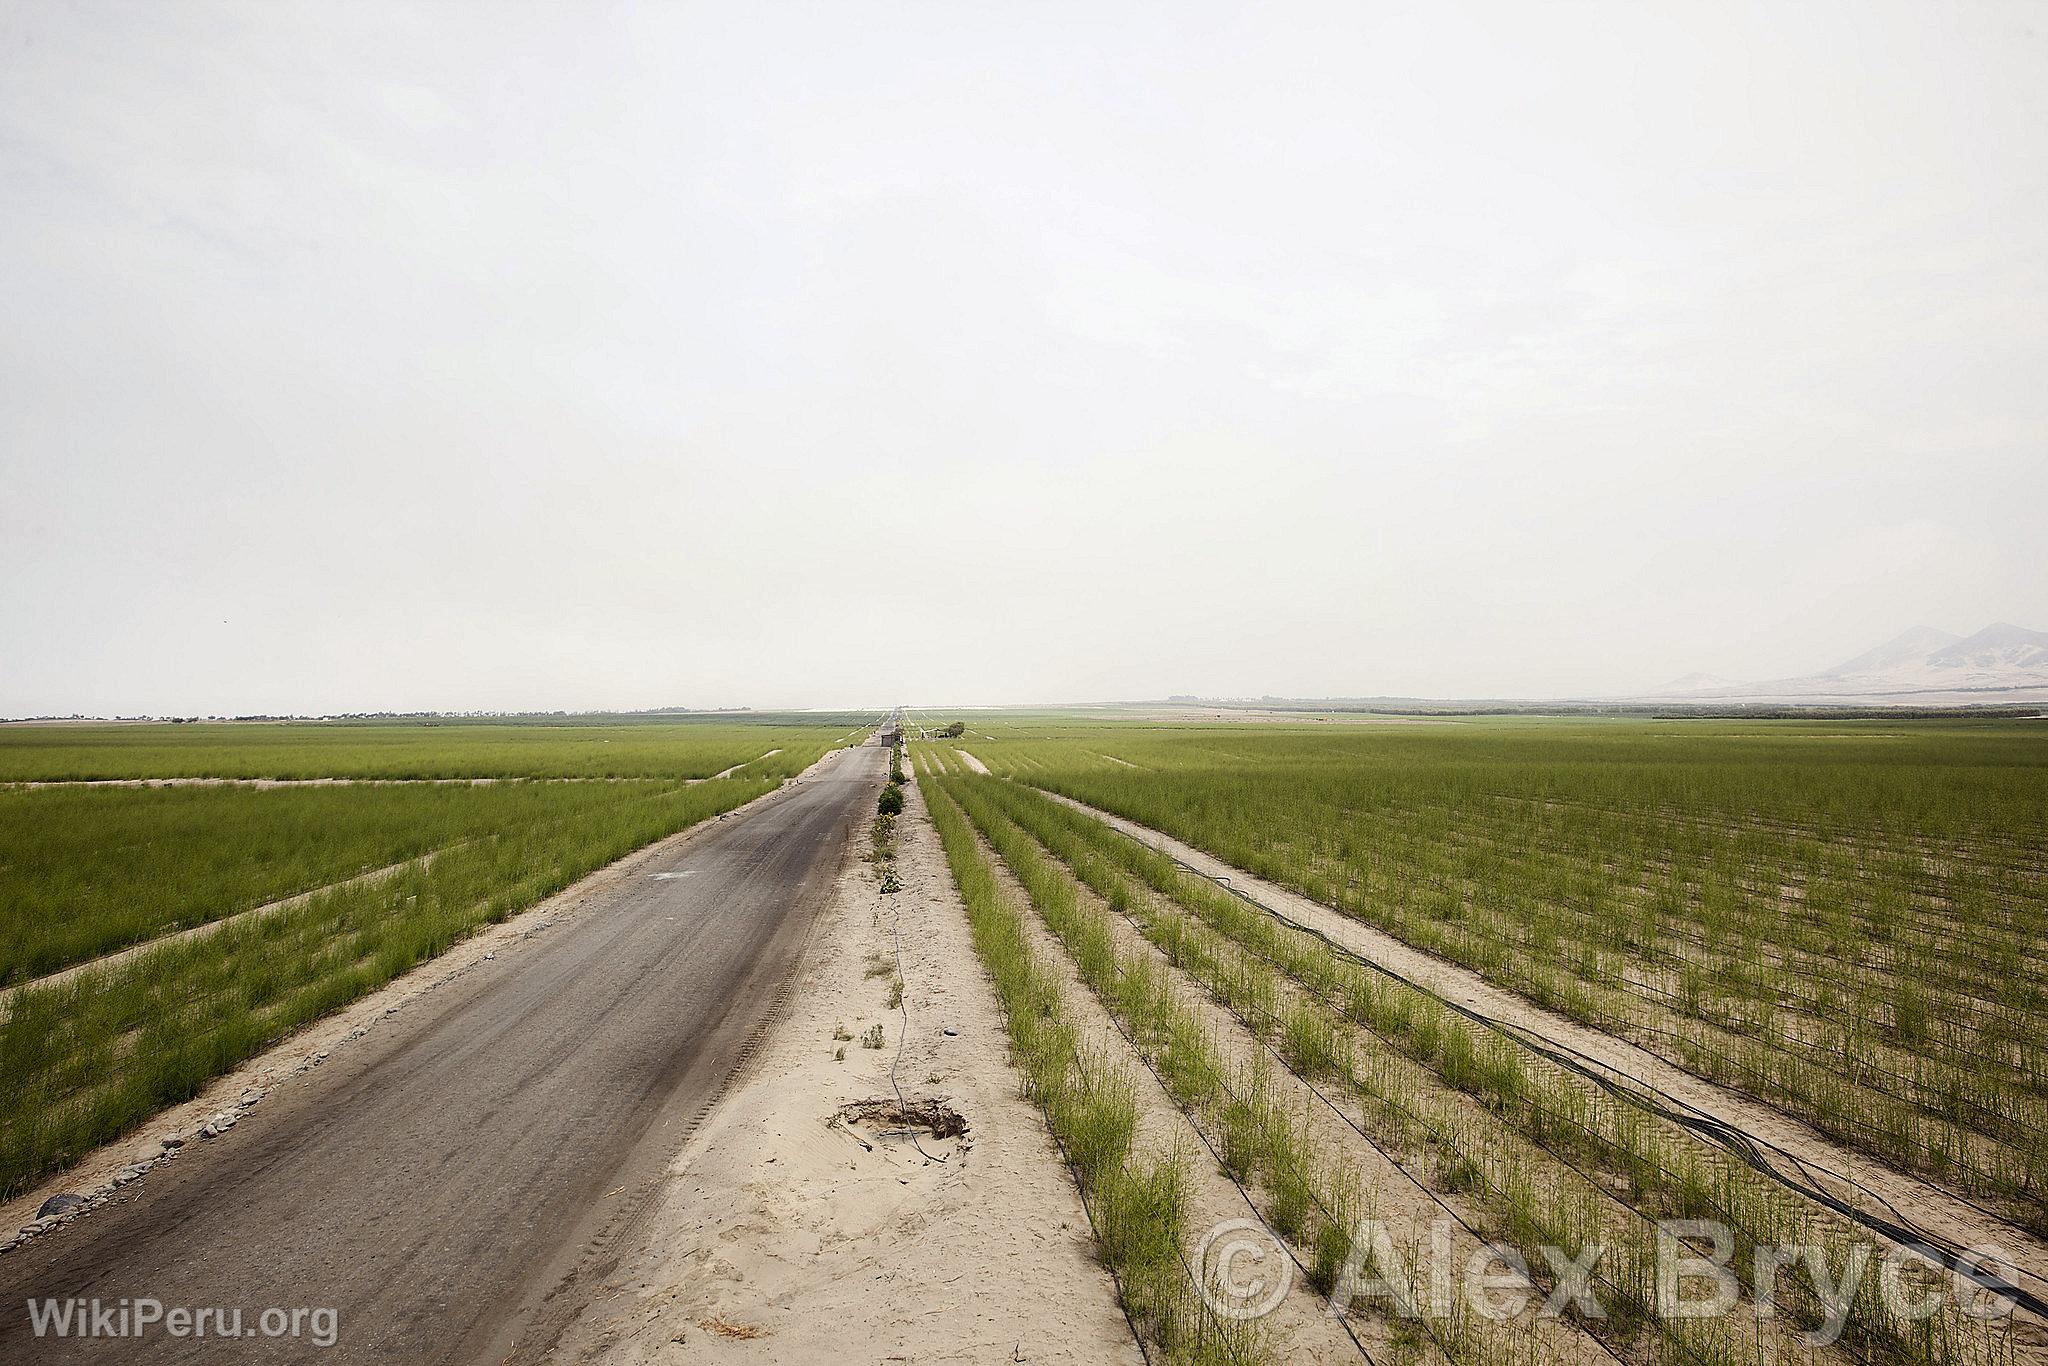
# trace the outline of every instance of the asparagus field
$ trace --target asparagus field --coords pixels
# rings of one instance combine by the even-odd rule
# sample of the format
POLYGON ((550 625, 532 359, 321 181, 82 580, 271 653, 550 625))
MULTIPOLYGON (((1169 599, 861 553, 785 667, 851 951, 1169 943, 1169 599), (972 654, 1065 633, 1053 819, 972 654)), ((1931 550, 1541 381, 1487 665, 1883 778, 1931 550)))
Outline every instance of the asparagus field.
POLYGON ((28 727, 0 730, 0 769, 35 779, 0 788, 0 1133, 0 1193, 7 1193, 128 1129, 304 1024, 365 994, 484 926, 532 905, 639 847, 760 797, 840 743, 864 737, 873 718, 825 717, 822 724, 332 726, 28 727))
POLYGON ((220 778, 314 781, 344 779, 605 778, 702 778, 751 761, 777 748, 813 746, 825 731, 827 741, 874 722, 872 716, 823 714, 794 725, 768 714, 752 721, 647 719, 634 721, 565 719, 546 723, 449 719, 413 722, 318 722, 13 726, 0 728, 0 782, 117 781, 220 778))
MULTIPOLYGON (((1359 1353, 1460 1361, 1587 1359, 1713 1363, 1821 1356, 1864 1362, 1975 1362, 2041 1356, 2048 1176, 2048 1001, 2043 1001, 2048 733, 2026 723, 1502 721, 1341 726, 1084 724, 1056 717, 995 716, 940 739, 934 717, 912 726, 914 758, 936 818, 973 828, 948 838, 957 871, 987 860, 1118 1022, 1120 1058, 1152 1076, 1322 1295, 1342 1285, 1344 1267, 1386 1260, 1352 1244, 1362 1222, 1393 1229, 1398 1247, 1447 1215, 1459 1244, 1511 1250, 1548 1293, 1542 1249, 1597 1247, 1598 1315, 1574 1302, 1558 1319, 1345 1315, 1359 1353), (1867 1242, 1914 1249, 1921 1274, 1980 1267, 1967 1245, 1996 1242, 2020 1311, 2008 1319, 1963 1302, 1916 1315, 1870 1285, 1843 1301, 1829 1271, 1867 1242), (1659 1231, 1670 1220, 1709 1220, 1733 1233, 1732 1262, 1746 1288, 1770 1274, 1779 1316, 1660 1314, 1659 1231), (1675 1100, 1671 1077, 1726 1099, 1726 1113, 1675 1100), (1819 1263, 1783 1267, 1775 1249, 1823 1248, 1819 1263), (1637 1074, 1611 1065, 1619 1048, 1644 1061, 1637 1074), (1396 945, 1441 970, 1413 973, 1396 945), (1515 1012, 1473 1008, 1502 992, 1515 1012)), ((1150 1291, 1126 1299, 1170 1356, 1196 1335, 1150 1291)), ((1237 1355, 1271 1349, 1242 1334, 1222 1340, 1237 1355)))

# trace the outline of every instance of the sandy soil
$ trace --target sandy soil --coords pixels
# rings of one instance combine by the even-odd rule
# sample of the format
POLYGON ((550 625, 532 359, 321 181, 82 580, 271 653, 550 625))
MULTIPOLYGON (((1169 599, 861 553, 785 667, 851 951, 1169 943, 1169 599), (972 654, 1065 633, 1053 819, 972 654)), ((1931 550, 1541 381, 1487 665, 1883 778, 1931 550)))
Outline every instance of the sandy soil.
MULTIPOLYGON (((96 1205, 149 1165, 205 1157, 201 1131, 209 1122, 248 1109, 372 1035, 381 1022, 468 973, 512 968, 522 945, 579 914, 600 893, 632 877, 646 864, 667 857, 738 814, 777 802, 848 751, 831 750, 801 776, 723 816, 709 819, 636 851, 522 913, 482 929, 443 954, 317 1022, 209 1083, 196 1098, 158 1113, 134 1133, 103 1146, 19 1196, 0 1205, 0 1252, 27 1235, 13 1232, 36 1223, 35 1212, 48 1197, 63 1192, 83 1194, 96 1205), (185 1146, 166 1150, 160 1139, 176 1136, 185 1146)), ((91 1216, 91 1205, 64 1219, 91 1216)))
POLYGON ((2038 1288, 2048 1270, 2048 1243, 1934 1185, 1839 1144, 1757 1100, 1706 1081, 1637 1046, 1545 1010, 1465 969, 1437 958, 1380 931, 1149 828, 1054 794, 1048 794, 1164 851, 1207 876, 1222 878, 1280 913, 1482 1015, 1524 1027, 1573 1050, 1619 1077, 1632 1079, 1730 1125, 1772 1149, 1853 1205, 1881 1204, 1925 1230, 1966 1247, 1997 1247, 2015 1258, 2029 1285, 2038 1288))
MULTIPOLYGON (((1026 933, 1034 953, 1057 977, 1072 1020, 1080 1034, 1082 1048, 1110 1058, 1134 1080, 1138 1117, 1135 1150, 1149 1155, 1177 1151, 1185 1157, 1187 1176, 1187 1226, 1196 1236, 1231 1221, 1249 1220, 1262 1230, 1255 1239, 1279 1258, 1283 1246, 1247 1195, 1228 1178, 1194 1126, 1118 1028, 1106 1007, 1080 976, 1070 956, 1033 909, 1027 893, 984 840, 983 850, 995 868, 998 884, 1015 905, 1023 908, 1026 933)), ((1295 1274, 1283 1299, 1255 1325, 1274 1360, 1290 1363, 1358 1362, 1359 1354, 1306 1277, 1295 1274)))
MULTIPOLYGON (((1324 1160, 1336 1160, 1366 1195, 1370 1216, 1389 1225, 1397 1246, 1420 1245, 1428 1238, 1430 1223, 1449 1214, 1461 1221, 1453 1236, 1457 1266, 1463 1266, 1482 1241, 1473 1231, 1486 1222, 1470 1199, 1441 1197, 1409 1174, 1425 1165, 1411 1154, 1405 1169, 1351 1128, 1234 1015, 1142 935, 1130 918, 1113 912, 1095 892, 1083 885, 1076 889, 1080 900, 1106 916, 1119 952, 1134 962, 1146 962, 1175 984, 1181 1004, 1201 1023, 1205 1037, 1229 1075, 1243 1079, 1264 1065, 1270 1078, 1270 1100, 1295 1117, 1311 1151, 1324 1160)), ((1540 1318, 1533 1308, 1520 1317, 1516 1330, 1541 1361, 1592 1363, 1608 1355, 1590 1337, 1562 1320, 1540 1318)), ((1377 1339, 1375 1350, 1395 1351, 1384 1316, 1361 1316, 1359 1331, 1377 1339)), ((1323 1093, 1336 1097, 1341 1108, 1355 1108, 1352 1098, 1333 1088, 1323 1093)), ((1160 904, 1158 895, 1143 890, 1146 901, 1160 904)), ((1294 994, 1282 992, 1283 1004, 1294 994)))
POLYGON ((964 913, 914 787, 899 826, 901 892, 884 896, 869 865, 853 862, 812 932, 787 1011, 739 1081, 674 1161, 640 1243, 559 1339, 555 1359, 582 1362, 776 1361, 1139 1362, 1109 1277, 1094 1259, 1084 1208, 1036 1110, 1020 1096, 998 1008, 973 955, 964 913), (937 1101, 966 1123, 965 1133, 944 1139, 857 1107, 893 1107, 896 1083, 912 1109, 937 1101), (905 1006, 886 1005, 900 946, 905 1006), (862 1035, 879 1024, 882 1048, 863 1047, 862 1035))
POLYGON ((986 776, 991 772, 980 759, 970 752, 964 749, 956 748, 955 752, 963 761, 969 769, 978 774, 986 776))

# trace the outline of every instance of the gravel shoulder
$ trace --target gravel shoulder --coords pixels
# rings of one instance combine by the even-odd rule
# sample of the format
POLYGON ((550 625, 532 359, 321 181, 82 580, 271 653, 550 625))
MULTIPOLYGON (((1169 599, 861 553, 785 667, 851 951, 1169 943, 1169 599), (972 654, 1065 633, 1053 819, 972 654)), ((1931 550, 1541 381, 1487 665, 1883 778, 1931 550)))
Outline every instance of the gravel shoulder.
POLYGON ((556 1360, 604 1363, 919 1360, 1139 1363, 1141 1358, 1091 1244, 1085 1210, 1037 1112, 1019 1093, 999 1009, 973 954, 965 914, 914 785, 899 825, 898 893, 883 895, 870 865, 850 859, 812 928, 786 1009, 737 1082, 671 1163, 634 1248, 557 1340, 556 1360), (965 1123, 965 1132, 944 1136, 893 1116, 898 1085, 914 1116, 936 1105, 965 1123), (889 1006, 900 945, 904 1005, 889 1006), (878 1027, 880 1048, 862 1043, 878 1027))

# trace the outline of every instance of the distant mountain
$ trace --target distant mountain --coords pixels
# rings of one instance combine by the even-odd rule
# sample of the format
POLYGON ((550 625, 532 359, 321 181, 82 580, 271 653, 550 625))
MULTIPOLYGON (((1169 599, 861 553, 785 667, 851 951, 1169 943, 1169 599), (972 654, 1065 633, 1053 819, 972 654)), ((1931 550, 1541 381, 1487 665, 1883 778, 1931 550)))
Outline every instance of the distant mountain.
POLYGON ((1951 643, 1929 655, 1925 663, 1933 667, 1986 670, 2048 670, 2048 634, 2001 622, 1988 626, 1971 637, 1951 643))
POLYGON ((1900 665, 1919 662, 1947 646, 1957 643, 1962 638, 1952 633, 1923 625, 1913 627, 1890 641, 1820 673, 1817 677, 1830 678, 1877 673, 1900 665))
POLYGON ((1922 625, 1820 673, 1751 684, 1733 684, 1695 673, 1668 685, 1653 696, 1703 702, 1787 702, 1948 705, 1978 702, 2048 702, 2048 633, 2000 622, 1965 637, 1922 625))

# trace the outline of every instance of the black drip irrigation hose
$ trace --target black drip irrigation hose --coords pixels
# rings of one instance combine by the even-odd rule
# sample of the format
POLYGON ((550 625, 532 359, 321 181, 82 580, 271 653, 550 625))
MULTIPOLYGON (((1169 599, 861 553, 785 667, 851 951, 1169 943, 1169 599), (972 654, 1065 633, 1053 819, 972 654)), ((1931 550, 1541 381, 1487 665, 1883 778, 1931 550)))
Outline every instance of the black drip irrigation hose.
MULTIPOLYGON (((1125 1025, 1091 987, 1083 979, 1083 985, 1097 1000, 1106 1019, 1180 1114, 1196 1137, 1210 1153, 1218 1171, 1235 1187, 1246 1207, 1275 1246, 1285 1252, 1305 1283, 1313 1284, 1311 1274, 1292 1245, 1276 1231, 1258 1207, 1248 1188, 1230 1169, 1215 1144, 1195 1121, 1191 1113, 1174 1102, 1173 1093, 1150 1058, 1125 1025)), ((1379 1365, 1354 1329, 1347 1315, 1333 1315, 1362 1358, 1371 1366, 1379 1365)), ((1197 1287, 1197 1296, 1208 1309, 1207 1301, 1199 1293, 1201 1274, 1188 1262, 1184 1252, 1176 1245, 1176 1252, 1186 1272, 1197 1287)), ((1071 962, 1071 951, 1047 923, 1047 932, 1071 962)), ((1311 1191, 1309 1196, 1333 1223, 1334 1216, 1311 1191)), ((1032 904, 1043 923, 1043 911, 1033 900, 1032 904)), ((1234 1092, 1230 1092, 1234 1100, 1242 1100, 1234 1092)), ((1027 887, 1026 898, 1032 900, 1027 887)), ((1001 862, 999 852, 995 857, 1001 862)))
MULTIPOLYGON (((1546 1153, 1563 1167, 1578 1176, 1588 1187, 1614 1204, 1628 1216, 1647 1220, 1648 1217, 1617 1194, 1610 1190, 1595 1176, 1581 1167, 1540 1139, 1530 1138, 1529 1140, 1537 1149, 1546 1153)), ((1378 1150, 1379 1146, 1365 1131, 1322 1092, 1315 1082, 1304 1076, 1301 1079, 1308 1088, 1313 1093, 1336 1113, 1341 1120, 1352 1128, 1369 1144, 1378 1150)), ((1402 1105, 1390 1096, 1380 1096, 1376 1099, 1390 1111, 1397 1114, 1428 1131, 1431 1127, 1428 1120, 1402 1105)), ((1401 1051, 1393 1041, 1370 1026, 1358 1026, 1369 1033, 1397 1057, 1401 1056, 1401 1051)), ((1287 969, 1278 961, 1257 953, 1246 946, 1238 945, 1239 951, 1251 955, 1286 975, 1287 969)), ((1624 1289, 1605 1276, 1599 1276, 1600 1283, 1622 1296, 1633 1299, 1624 1289)), ((1674 1345, 1689 1355, 1697 1357, 1698 1353, 1688 1344, 1679 1339, 1673 1339, 1674 1345)), ((1553 1111, 1535 1105, 1536 1112, 1555 1118, 1564 1118, 1553 1111)), ((1441 1205, 1442 1201, 1435 1193, 1417 1181, 1418 1185, 1434 1200, 1441 1205)), ((1390 1157, 1390 1161, 1413 1181, 1417 1180, 1412 1174, 1406 1173, 1404 1165, 1390 1157)), ((1279 1055, 1270 1042, 1260 1037, 1260 1041, 1277 1059, 1279 1055)), ((1577 1121, 1572 1121, 1581 1131, 1595 1137, 1593 1131, 1577 1121)), ((1867 1360, 1851 1348, 1846 1348, 1857 1361, 1867 1360)), ((1320 1000, 1324 999, 1309 991, 1310 999, 1320 1000)), ((1488 1188, 1498 1194, 1498 1188, 1487 1182, 1488 1188)), ((1716 1201, 1717 1205, 1726 1216, 1727 1210, 1716 1201)), ((1659 1170, 1668 1174, 1668 1170, 1659 1165, 1659 1170)), ((1194 916, 1195 923, 1201 923, 1199 916, 1194 916)), ((1341 949, 1342 946, 1334 945, 1332 947, 1341 949)), ((1135 919, 1126 914, 1126 919, 1135 919)), ((1460 1217, 1453 1212, 1454 1219, 1460 1217)), ((1218 933, 1211 928, 1210 933, 1218 933)), ((1417 1062, 1416 1066, 1426 1066, 1417 1062)), ((1270 1024, 1274 1017, 1269 1017, 1270 1024)), ((1596 1339, 1600 1336, 1595 1332, 1596 1339)), ((1794 1156, 1793 1161, 1799 1161, 1794 1156)))
MULTIPOLYGON (((1302 923, 1238 887, 1227 877, 1212 875, 1163 849, 1155 849, 1188 873, 1211 882, 1291 928, 1315 938, 1342 957, 1394 980, 1482 1027, 1502 1035, 1560 1067, 1586 1079, 1614 1097, 1680 1127, 1736 1156, 1759 1174, 1828 1209, 1848 1221, 1974 1282, 1981 1288, 2024 1309, 2040 1319, 2048 1320, 2048 1299, 1977 1263, 1962 1247, 1919 1228, 1881 1196, 1849 1178, 1820 1168, 1825 1174, 1855 1187, 1890 1211, 1891 1217, 1871 1213, 1831 1193, 1811 1177, 1809 1163, 1792 1156, 1800 1174, 1796 1179, 1770 1160, 1757 1142, 1728 1123, 1634 1079, 1634 1087, 1622 1087, 1602 1065, 1563 1046, 1543 1041, 1522 1027, 1502 1022, 1446 997, 1402 973, 1354 951, 1314 927, 1302 923)), ((1106 821, 1104 826, 1149 849, 1143 840, 1106 821)), ((2018 1267, 2021 1275, 2043 1281, 2040 1274, 2018 1267)))
MULTIPOLYGON (((1231 1170, 1214 1144, 1188 1111, 1175 1104, 1174 1108, 1180 1114, 1196 1137, 1210 1153, 1218 1170, 1234 1187, 1248 1210, 1274 1244, 1286 1254, 1306 1283, 1313 1284, 1309 1271, 1288 1241, 1280 1236, 1261 1212, 1247 1187, 1231 1170)), ((1084 988, 1100 1007, 1106 1020, 1172 1103, 1173 1094, 1151 1059, 1123 1023, 1085 980, 1081 979, 1084 988)), ((1045 919, 1043 909, 1025 886, 1025 899, 1036 914, 1047 935, 1054 943, 1065 960, 1073 964, 1071 949, 1045 919)), ((1345 1315, 1336 1315, 1342 1329, 1362 1358, 1371 1366, 1380 1366, 1345 1315)), ((1214 1319, 1215 1311, 1199 1293, 1201 1276, 1188 1261, 1184 1251, 1176 1245, 1176 1253, 1185 1271, 1197 1289, 1197 1298, 1214 1319)), ((982 839, 987 839, 987 831, 956 799, 956 805, 982 839)), ((1017 876, 990 841, 989 851, 996 865, 1017 876)), ((1077 1048, 1075 1053, 1077 1068, 1085 1080, 1086 1073, 1077 1048)), ((1311 1197, 1328 1217, 1330 1213, 1311 1192, 1311 1197)))
MULTIPOLYGON (((1090 1233, 1098 1248, 1102 1246, 1102 1237, 1086 1192, 1079 1169, 1066 1146, 1048 1123, 1047 1130, 1056 1145, 1075 1185, 1078 1197, 1090 1226, 1090 1233)), ((1144 1337, 1130 1311, 1123 1280, 1117 1271, 1105 1263, 1104 1268, 1109 1274, 1115 1287, 1118 1305, 1146 1366, 1151 1366, 1152 1356, 1144 1337)), ((1088 1081, 1085 1069, 1077 1047, 1075 1051, 1076 1074, 1085 1086, 1088 1081)))
MULTIPOLYGON (((1697 1014, 1684 1008, 1678 996, 1644 984, 1641 988, 1624 983, 1621 989, 1631 995, 1649 997, 1678 1006, 1680 1012, 1709 1026, 1729 1030, 1807 1066, 1825 1066, 1815 1057, 1816 1053, 1841 1057, 1850 1062, 1860 1061, 1837 1049, 1784 1045, 1731 1021, 1697 1014)), ((1924 1096, 1907 1094, 1866 1082, 1872 1090, 1938 1118, 1938 1113, 1924 1096)), ((2026 1127, 2026 1119, 1997 1112, 1969 1097, 1962 1098, 1970 1107, 2006 1129, 2026 1127)), ((1958 1049, 1961 1056, 2012 1072, 2024 1072, 2022 1067, 2006 1058, 1997 1058, 1966 1049, 1958 1049)), ((1844 1012, 1813 1010, 1813 1002, 1801 999, 1795 1009, 1815 1020, 1843 1022, 1850 1019, 1844 1012)), ((1638 950, 1647 961, 1679 966, 1698 966, 1676 955, 1638 945, 1638 950)), ((1676 934, 1677 938, 1706 948, 1706 939, 1697 935, 1676 934)), ((1997 1008, 2000 1004, 1987 998, 1965 994, 1962 998, 1997 1008)), ((1542 856, 1556 861, 1564 856, 1547 850, 1542 856)), ((1416 843, 1420 837, 1404 834, 1404 843, 1416 843)), ((1922 1061, 1931 1060, 1932 1055, 1916 1054, 1911 1056, 1922 1061)))
MULTIPOLYGON (((1424 1196, 1433 1203, 1476 1240, 1482 1244, 1493 1242, 1471 1224, 1464 1216, 1402 1162, 1390 1153, 1339 1106, 1308 1075, 1296 1074, 1308 1091, 1329 1110, 1393 1170, 1403 1176, 1424 1196)), ((1285 1060, 1263 1033, 1233 1007, 1209 992, 1220 1008, 1240 1021, 1257 1044, 1285 1068, 1285 1060)), ((1619 1363, 1623 1360, 1601 1334, 1584 1324, 1575 1325, 1589 1340, 1612 1360, 1619 1363)), ((1163 1087, 1166 1084, 1113 1013, 1109 1013, 1110 1020, 1163 1087)), ((1222 1163, 1221 1156, 1198 1125, 1194 1125, 1190 1117, 1190 1125, 1217 1159, 1219 1166, 1235 1184, 1236 1180, 1222 1163)), ((1130 912, 1126 911, 1121 915, 1146 942, 1151 942, 1130 912)), ((1608 1278, 1603 1276, 1598 1278, 1602 1284, 1619 1295, 1627 1296, 1627 1292, 1608 1278)), ((1335 1223, 1335 1216, 1312 1191, 1310 1197, 1330 1220, 1335 1223)), ((1426 1122, 1412 1112, 1396 1105, 1397 1109, 1408 1119, 1427 1128, 1426 1122)), ((1297 1266, 1306 1274, 1306 1269, 1290 1248, 1275 1234, 1275 1241, 1285 1248, 1297 1266)), ((1547 1294, 1547 1289, 1530 1277, 1526 1281, 1532 1291, 1547 1294)), ((1679 1340, 1673 1338, 1673 1344, 1689 1355, 1698 1356, 1694 1350, 1679 1340)), ((1173 959, 1162 946, 1154 944, 1154 948, 1161 953, 1169 964, 1173 964, 1173 959)), ((1040 847, 1055 859, 1062 857, 1040 841, 1040 847)), ((1250 1203, 1250 1196, 1238 1182, 1240 1194, 1250 1203)), ((1353 1333, 1354 1342, 1364 1354, 1366 1350, 1353 1333)), ((1277 1023, 1277 1018, 1269 1015, 1266 1022, 1270 1026, 1277 1023)), ((1234 1092, 1230 1092, 1234 1100, 1243 1100, 1234 1092)), ((1440 1340, 1437 1345, 1449 1355, 1440 1340)), ((1025 835, 1035 838, 1030 831, 1024 830, 1025 835)), ((1226 1081, 1225 1090, 1230 1091, 1226 1081)), ((1372 1358, 1366 1353, 1369 1362, 1372 1358)))
MULTIPOLYGON (((1238 1020, 1261 1048, 1300 1082, 1325 1107, 1391 1169, 1403 1176, 1411 1185, 1481 1245, 1492 1245, 1498 1241, 1488 1237, 1405 1164, 1392 1154, 1322 1090, 1310 1076, 1293 1071, 1278 1050, 1250 1020, 1210 992, 1219 1009, 1238 1020)), ((1583 1324, 1572 1325, 1613 1361, 1623 1361, 1601 1335, 1583 1324)), ((1531 1276, 1524 1276, 1524 1282, 1532 1292, 1548 1295, 1549 1291, 1531 1276)), ((1326 1217, 1335 1222, 1334 1215, 1313 1192, 1309 1193, 1326 1217)), ((1128 913, 1124 915, 1142 939, 1143 931, 1128 913)), ((1421 1119, 1403 1108, 1402 1113, 1419 1124, 1421 1119)), ((1172 965, 1172 958, 1155 945, 1155 949, 1172 965)), ((1601 1277, 1602 1282, 1621 1294, 1620 1288, 1601 1277)), ((1267 1021, 1269 1028, 1279 1022, 1269 1014, 1267 1021)), ((1232 1099, 1243 1100, 1232 1091, 1232 1099)))
MULTIPOLYGON (((1840 1048, 1775 1040, 1733 1021, 1700 1014, 1688 1008, 1680 995, 1645 982, 1631 983, 1625 980, 1611 989, 1635 1001, 1660 1003, 1672 1008, 1674 1013, 1699 1025, 1731 1033, 1803 1068, 1826 1068, 1831 1060, 1863 1067, 1868 1063, 1840 1048)), ((1993 1109, 1971 1096, 1958 1096, 1961 1103, 1996 1129, 1982 1131, 1987 1139, 2006 1147, 2016 1146, 2011 1131, 2025 1132, 2028 1120, 1993 1109)), ((1858 1085, 1938 1121, 1942 1116, 1919 1082, 1909 1081, 1914 1093, 1866 1080, 1859 1080, 1858 1085)), ((1685 966, 1685 961, 1670 954, 1639 950, 1646 963, 1685 966)), ((1759 1068, 1737 1057, 1715 1054, 1751 1079, 1762 1075, 1759 1068)), ((2012 1063, 1959 1049, 1961 1056, 2017 1072, 2012 1063)), ((1688 1035, 1669 1029, 1652 1031, 1683 1044, 1696 1043, 1688 1035)), ((1808 1012, 1808 1017, 1824 1023, 1829 1017, 1808 1012)), ((1991 1179, 1990 1175, 1970 1167, 1971 1173, 1991 1179)), ((1917 1061, 1932 1061, 1928 1055, 1913 1055, 1917 1061)), ((1837 1011, 1832 1018, 1839 1021, 1845 1018, 1837 1011)))
MULTIPOLYGON (((1260 1210, 1245 1184, 1231 1171, 1214 1143, 1186 1109, 1179 1110, 1190 1129, 1210 1153, 1220 1173, 1233 1184, 1248 1209, 1274 1244, 1285 1252, 1305 1283, 1313 1284, 1312 1276, 1292 1245, 1278 1233, 1260 1210)), ((1105 1017, 1172 1103, 1173 1094, 1151 1059, 1106 1003, 1102 1003, 1105 1017)), ((1378 1366, 1376 1360, 1355 1331, 1347 1315, 1335 1314, 1338 1323, 1368 1366, 1378 1366)), ((1181 1252, 1181 1261, 1189 1276, 1199 1284, 1199 1274, 1181 1252)), ((1319 1208, 1334 1223, 1334 1216, 1313 1192, 1308 1192, 1319 1208)), ((1243 1100, 1230 1092, 1234 1100, 1243 1100)))
MULTIPOLYGON (((1561 850, 1554 842, 1541 847, 1536 856, 1555 862, 1570 861, 1570 849, 1561 850)), ((1673 929, 1669 931, 1672 938, 1712 951, 1704 934, 1686 933, 1673 929)), ((2004 1003, 1996 999, 1965 992, 1954 992, 1959 998, 1998 1009, 2006 1008, 2004 1003)), ((1818 950, 1813 944, 1801 942, 1779 947, 1781 963, 1786 950, 1816 957, 1818 950)), ((1947 935, 1927 947, 1936 951, 1953 951, 1960 941, 1957 936, 1947 935)), ((1674 922, 1704 928, 1703 922, 1696 917, 1684 916, 1674 922)), ((2015 931, 2023 941, 2018 947, 2026 948, 2024 932, 2015 931)), ((1833 1018, 1845 1018, 1841 1012, 1832 1012, 1833 1018)), ((1855 974, 1842 973, 1835 981, 1855 974)), ((1995 975, 1985 975, 1983 980, 1995 980, 1995 975)), ((1885 970, 1891 975, 1901 975, 1892 970, 1885 970)), ((1859 916, 1860 921, 1868 918, 1859 916)))
POLYGON ((926 1151, 917 1137, 916 1126, 911 1120, 897 1074, 908 1036, 907 993, 902 992, 903 971, 900 943, 900 910, 893 913, 892 934, 895 940, 895 950, 899 996, 898 1006, 902 1022, 899 1034, 899 1045, 891 1066, 890 1077, 892 1088, 898 1101, 898 1115, 902 1120, 916 1150, 929 1163, 944 1163, 947 1159, 942 1156, 935 1156, 926 1151))
MULTIPOLYGON (((892 904, 892 944, 896 963, 897 1003, 901 1019, 899 1042, 890 1070, 891 1085, 898 1102, 898 1114, 904 1123, 914 1147, 927 1163, 943 1163, 947 1160, 944 1156, 935 1157, 924 1149, 916 1134, 916 1126, 911 1121, 897 1075, 903 1053, 908 1041, 907 993, 903 969, 900 935, 900 904, 892 904)), ((897 761, 895 748, 891 747, 892 772, 897 761)))

